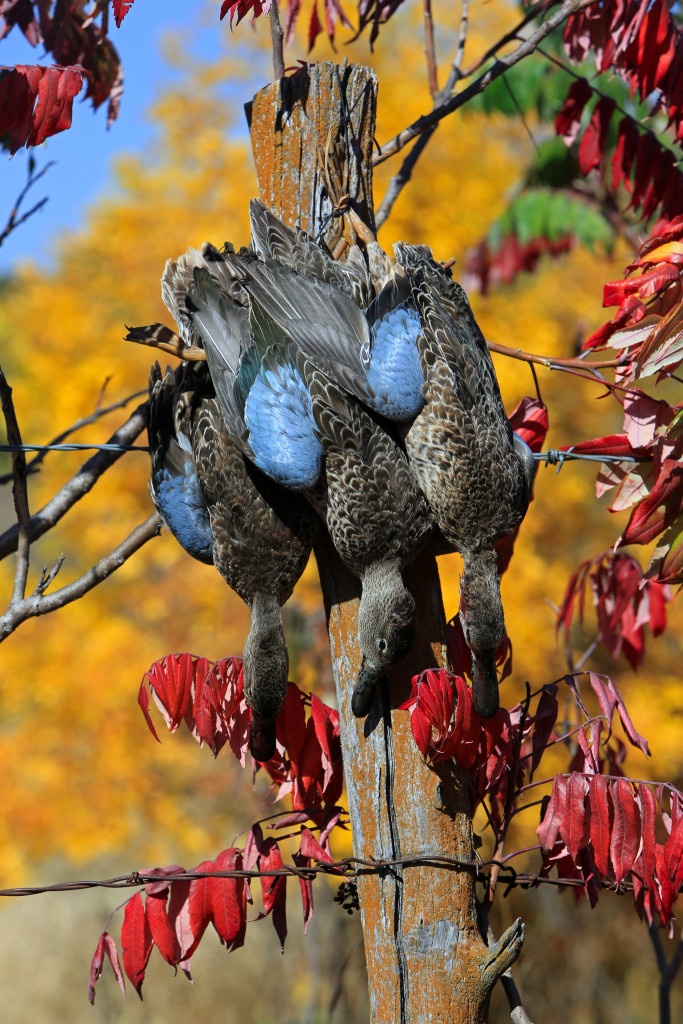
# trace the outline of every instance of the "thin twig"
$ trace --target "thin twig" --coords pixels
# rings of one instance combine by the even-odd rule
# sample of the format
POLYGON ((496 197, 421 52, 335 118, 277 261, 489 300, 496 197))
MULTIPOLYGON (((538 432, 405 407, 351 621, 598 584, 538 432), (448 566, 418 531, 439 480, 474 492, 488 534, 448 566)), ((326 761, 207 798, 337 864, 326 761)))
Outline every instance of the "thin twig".
POLYGON ((468 30, 469 14, 469 0, 462 0, 461 15, 456 54, 452 64, 450 73, 446 88, 451 92, 459 79, 463 76, 462 67, 468 30))
MULTIPOLYGON (((147 393, 146 388, 127 396, 123 399, 106 407, 97 407, 91 415, 81 418, 48 442, 35 457, 28 462, 26 466, 27 474, 34 473, 45 458, 47 451, 62 443, 66 438, 81 429, 96 422, 103 417, 114 411, 123 408, 133 400, 141 397, 147 393)), ((12 479, 12 474, 0 475, 0 485, 7 483, 12 479)))
POLYGON ((683 937, 679 941, 671 961, 667 961, 664 951, 659 930, 654 920, 649 926, 648 931, 652 944, 660 974, 659 995, 659 1024, 671 1024, 671 1016, 670 995, 671 985, 675 978, 683 961, 683 937))
MULTIPOLYGON (((18 450, 11 453, 13 481, 13 497, 17 520, 17 558, 12 596, 10 600, 10 609, 24 599, 29 568, 30 536, 30 517, 26 476, 26 460, 22 451, 18 450)), ((8 383, 4 374, 0 368, 0 398, 6 426, 8 443, 21 446, 22 442, 12 398, 12 390, 8 383)))
POLYGON ((428 82, 430 94, 433 96, 438 93, 438 81, 433 22, 431 0, 423 0, 423 10, 425 41, 425 54, 427 62, 428 82))
MULTIPOLYGON (((83 496, 89 492, 97 481, 121 456, 123 452, 114 449, 105 451, 100 451, 85 462, 78 471, 29 521, 30 533, 30 541, 34 542, 56 524, 83 496)), ((128 419, 109 439, 111 445, 127 445, 137 438, 147 424, 148 402, 138 406, 128 419)), ((0 536, 0 560, 17 550, 18 537, 19 533, 18 526, 14 525, 0 536)))
POLYGON ((565 22, 572 14, 597 2, 597 0, 565 0, 560 9, 552 15, 511 53, 497 59, 492 66, 460 93, 451 97, 427 114, 423 115, 380 148, 373 158, 373 165, 378 165, 401 150, 415 138, 431 128, 487 88, 489 84, 520 61, 535 52, 538 44, 556 28, 565 22))
POLYGON ((500 354, 516 359, 545 366, 550 369, 557 368, 578 368, 592 370, 611 368, 616 368, 630 361, 627 357, 622 356, 615 359, 591 361, 586 358, 577 357, 571 358, 559 358, 534 354, 498 343, 487 341, 489 349, 500 354))
POLYGON ((150 516, 110 553, 101 559, 80 577, 56 591, 46 596, 39 592, 10 605, 7 611, 0 619, 0 642, 5 639, 23 622, 32 617, 49 613, 82 597, 118 569, 129 558, 148 541, 159 534, 163 521, 156 511, 150 516))
POLYGON ((284 74, 284 33, 280 22, 278 8, 277 0, 272 0, 272 3, 269 14, 269 21, 271 34, 274 77, 277 82, 284 74))
POLYGON ((48 200, 48 196, 43 198, 24 214, 19 215, 21 204, 30 190, 55 162, 50 160, 36 175, 34 158, 31 154, 28 163, 27 183, 20 193, 8 218, 6 225, 0 233, 0 246, 12 231, 18 227, 45 205, 48 200))

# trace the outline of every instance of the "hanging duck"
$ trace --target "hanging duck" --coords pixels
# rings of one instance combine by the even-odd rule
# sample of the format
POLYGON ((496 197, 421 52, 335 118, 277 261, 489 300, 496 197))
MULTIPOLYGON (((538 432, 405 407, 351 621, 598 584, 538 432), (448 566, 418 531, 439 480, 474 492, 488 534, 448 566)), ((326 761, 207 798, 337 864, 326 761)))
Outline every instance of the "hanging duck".
POLYGON ((286 493, 246 460, 226 427, 205 363, 181 364, 175 375, 169 370, 162 376, 158 363, 151 370, 149 438, 152 464, 151 491, 158 509, 172 533, 188 553, 205 562, 213 563, 231 588, 250 606, 252 624, 243 653, 245 698, 252 712, 250 749, 256 761, 268 761, 275 752, 275 720, 286 696, 289 661, 282 628, 281 607, 289 598, 308 561, 318 520, 308 503, 299 496, 286 493))

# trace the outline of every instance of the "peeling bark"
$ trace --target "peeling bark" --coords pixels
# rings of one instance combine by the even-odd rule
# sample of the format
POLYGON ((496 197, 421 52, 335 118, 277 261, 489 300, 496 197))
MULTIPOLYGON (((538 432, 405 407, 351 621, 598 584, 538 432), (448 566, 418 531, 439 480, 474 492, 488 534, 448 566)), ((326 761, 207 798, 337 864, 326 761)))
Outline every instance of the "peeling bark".
MULTIPOLYGON (((315 548, 327 615, 340 718, 343 758, 356 857, 394 859, 433 854, 473 862, 474 854, 466 775, 448 763, 437 771, 426 767, 411 734, 409 714, 395 710, 409 695, 411 677, 426 667, 447 665, 445 618, 435 557, 429 549, 403 574, 418 607, 416 639, 411 655, 391 673, 366 720, 358 721, 351 713, 351 694, 361 664, 356 629, 360 585, 342 563, 326 537, 315 548)), ((490 990, 519 953, 524 929, 518 921, 489 949, 479 932, 473 869, 399 865, 380 875, 361 875, 358 880, 373 1024, 438 1021, 454 1024, 480 1024, 486 1020, 490 990)), ((342 139, 350 164, 346 183, 351 206, 368 225, 374 226, 371 173, 377 84, 370 69, 321 63, 260 91, 249 106, 248 113, 261 199, 287 221, 334 242, 333 210, 318 155, 342 139), (340 104, 340 82, 347 101, 340 104)))

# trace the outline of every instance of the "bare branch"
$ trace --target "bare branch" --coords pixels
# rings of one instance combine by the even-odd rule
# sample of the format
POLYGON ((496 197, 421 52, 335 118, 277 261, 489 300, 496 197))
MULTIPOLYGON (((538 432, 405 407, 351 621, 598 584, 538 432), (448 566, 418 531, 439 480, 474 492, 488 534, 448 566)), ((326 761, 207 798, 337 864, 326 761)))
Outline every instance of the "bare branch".
MULTIPOLYGON (((108 450, 100 451, 85 462, 74 476, 36 513, 29 519, 29 538, 32 543, 52 527, 86 494, 90 491, 100 476, 122 456, 122 451, 108 450)), ((128 419, 109 439, 109 444, 124 445, 132 443, 147 425, 147 412, 148 406, 146 402, 138 406, 128 419)), ((0 559, 17 550, 19 528, 16 524, 0 536, 0 559)))
MULTIPOLYGON (((81 418, 48 442, 45 448, 60 444, 71 435, 84 427, 92 424, 112 412, 124 407, 133 400, 141 397, 147 393, 146 389, 134 393, 117 402, 102 408, 98 405, 93 413, 89 416, 81 418)), ((42 451, 27 463, 26 468, 27 474, 35 473, 48 452, 42 451)), ((0 475, 0 485, 7 483, 12 479, 12 474, 0 475)))
POLYGON ((401 150, 413 139, 430 129, 445 117, 485 90, 489 84, 520 61, 534 52, 540 42, 571 15, 581 9, 592 5, 598 0, 565 0, 560 9, 553 14, 511 53, 496 60, 490 68, 461 92, 445 101, 429 113, 422 116, 384 145, 373 159, 373 165, 378 165, 401 150))
POLYGON ((648 930, 655 954, 658 969, 660 973, 659 998, 659 1024, 671 1024, 670 989, 683 961, 683 939, 679 940, 671 962, 667 961, 664 951, 659 930, 654 920, 649 926, 648 930))
POLYGON ((277 0, 273 0, 269 14, 269 18, 273 56, 273 61, 274 77, 276 81, 284 75, 284 58, 283 39, 284 33, 280 22, 278 10, 277 0))
POLYGON ((469 0, 462 0, 461 17, 456 55, 454 59, 446 86, 446 88, 450 94, 458 80, 463 77, 462 68, 463 61, 468 29, 469 13, 469 0))
MULTIPOLYGON (((11 456, 13 480, 13 496, 17 519, 17 561, 12 596, 10 602, 10 607, 23 600, 25 595, 29 566, 30 532, 30 517, 26 477, 26 461, 23 451, 13 451, 11 456)), ((12 390, 8 383, 4 374, 0 368, 0 397, 7 430, 8 444, 22 445, 22 440, 17 421, 12 398, 12 390)))
MULTIPOLYGON (((150 539, 159 534, 162 524, 162 520, 159 514, 155 512, 110 553, 104 557, 77 579, 47 596, 39 592, 17 602, 12 602, 7 611, 0 619, 0 643, 23 622, 32 617, 49 613, 82 597, 114 572, 150 539)), ((45 585, 53 578, 61 561, 47 578, 45 585)))
POLYGON ((432 96, 436 95, 438 91, 438 83, 433 21, 431 5, 431 0, 423 0, 423 8, 425 39, 425 54, 427 62, 428 79, 429 89, 432 96))
POLYGON ((27 182, 18 197, 10 213, 6 224, 0 233, 0 247, 9 234, 39 210, 48 201, 48 197, 44 197, 29 210, 20 216, 19 212, 21 205, 29 191, 43 176, 55 161, 48 162, 36 175, 34 158, 31 154, 28 163, 27 182))

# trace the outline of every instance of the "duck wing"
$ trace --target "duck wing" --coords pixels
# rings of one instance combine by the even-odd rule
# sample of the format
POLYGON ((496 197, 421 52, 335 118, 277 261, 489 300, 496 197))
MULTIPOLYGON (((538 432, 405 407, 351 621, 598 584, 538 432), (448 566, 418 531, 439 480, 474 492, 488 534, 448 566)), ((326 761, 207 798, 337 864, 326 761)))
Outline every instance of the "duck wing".
POLYGON ((156 507, 170 531, 185 550, 198 560, 208 564, 213 564, 213 545, 208 508, 197 477, 191 442, 191 425, 192 407, 197 386, 202 386, 201 378, 188 373, 186 365, 181 365, 175 375, 169 367, 163 376, 158 362, 151 367, 149 383, 149 420, 148 429, 151 463, 150 491, 156 507))

